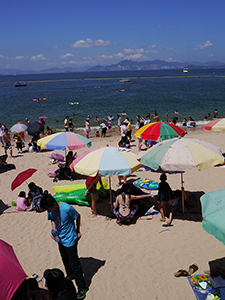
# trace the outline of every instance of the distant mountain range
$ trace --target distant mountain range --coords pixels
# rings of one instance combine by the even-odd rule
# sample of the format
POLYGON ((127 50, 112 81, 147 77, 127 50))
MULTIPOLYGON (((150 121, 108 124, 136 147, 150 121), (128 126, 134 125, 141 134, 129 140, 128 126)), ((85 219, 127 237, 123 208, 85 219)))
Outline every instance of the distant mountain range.
POLYGON ((84 72, 94 72, 117 71, 123 71, 146 70, 181 69, 185 67, 190 69, 205 68, 225 68, 225 63, 221 63, 216 61, 206 62, 207 63, 193 62, 168 62, 156 59, 152 61, 144 61, 140 62, 128 60, 124 60, 118 63, 107 66, 103 66, 99 65, 86 69, 73 68, 69 67, 63 68, 56 68, 58 67, 48 69, 44 69, 39 71, 29 70, 7 69, 0 69, 0 75, 14 75, 19 74, 17 75, 30 74, 40 74, 61 73, 84 72))

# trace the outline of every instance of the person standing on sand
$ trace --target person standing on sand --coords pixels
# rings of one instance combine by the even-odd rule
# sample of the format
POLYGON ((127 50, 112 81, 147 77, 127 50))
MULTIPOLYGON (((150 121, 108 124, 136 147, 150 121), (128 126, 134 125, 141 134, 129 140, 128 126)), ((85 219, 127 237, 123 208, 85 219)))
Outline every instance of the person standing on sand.
POLYGON ((84 195, 85 196, 86 196, 88 192, 91 196, 91 212, 93 213, 94 217, 99 217, 97 213, 96 205, 99 198, 99 197, 96 186, 99 181, 102 189, 103 195, 104 197, 105 193, 104 187, 102 183, 101 178, 98 172, 94 177, 90 176, 88 177, 86 181, 86 185, 87 189, 84 195))
POLYGON ((120 128, 122 124, 122 120, 119 114, 117 114, 118 122, 118 126, 119 134, 121 132, 121 128, 120 128))
MULTIPOLYGON (((81 237, 80 228, 81 217, 74 207, 66 203, 62 202, 58 202, 50 195, 48 194, 43 196, 40 203, 41 208, 48 212, 48 218, 51 222, 52 229, 56 231, 60 240, 59 239, 58 246, 59 250, 66 272, 67 276, 66 278, 71 280, 74 279, 78 288, 77 299, 81 299, 85 298, 88 289, 85 282, 78 254, 77 248, 78 242, 81 237)), ((54 239, 52 235, 50 236, 54 239)))
POLYGON ((69 118, 67 115, 64 121, 64 127, 67 132, 68 130, 69 125, 68 122, 68 118, 69 118))
POLYGON ((4 146, 5 152, 6 156, 7 155, 7 151, 9 148, 11 158, 12 156, 12 150, 11 141, 11 137, 9 133, 8 134, 8 130, 6 127, 4 133, 2 136, 2 142, 4 146))
MULTIPOLYGON (((167 178, 166 174, 164 172, 160 177, 160 181, 158 191, 158 197, 159 205, 161 216, 161 221, 164 222, 166 221, 165 216, 167 213, 167 211, 166 206, 168 201, 171 200, 172 196, 172 190, 168 183, 166 182, 167 178)), ((169 215, 169 220, 167 221, 167 225, 170 225, 172 222, 172 209, 169 215)))
POLYGON ((0 122, 0 141, 3 145, 2 139, 3 133, 4 135, 5 128, 0 122))

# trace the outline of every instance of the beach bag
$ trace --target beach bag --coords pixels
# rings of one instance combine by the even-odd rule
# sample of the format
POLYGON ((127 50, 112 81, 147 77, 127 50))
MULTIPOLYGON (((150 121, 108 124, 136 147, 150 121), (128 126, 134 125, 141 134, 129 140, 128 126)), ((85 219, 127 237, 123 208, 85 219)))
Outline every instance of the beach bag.
POLYGON ((31 192, 33 197, 32 200, 32 208, 37 212, 42 212, 46 210, 42 209, 41 210, 40 203, 40 202, 43 196, 39 191, 39 190, 35 192, 31 192))

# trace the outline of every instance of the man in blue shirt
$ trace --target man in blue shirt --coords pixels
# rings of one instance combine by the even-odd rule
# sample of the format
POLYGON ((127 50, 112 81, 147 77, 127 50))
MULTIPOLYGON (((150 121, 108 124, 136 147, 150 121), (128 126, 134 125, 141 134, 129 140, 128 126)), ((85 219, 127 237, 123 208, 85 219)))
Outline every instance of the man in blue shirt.
POLYGON ((40 207, 48 211, 48 218, 51 222, 52 227, 57 233, 60 240, 58 244, 59 249, 61 256, 67 275, 67 279, 75 279, 78 290, 77 299, 83 299, 86 295, 87 289, 79 259, 77 251, 77 247, 78 241, 81 237, 80 228, 80 215, 75 209, 75 208, 68 204, 63 202, 58 202, 50 195, 44 195, 41 200, 40 207), (76 228, 75 226, 75 222, 76 220, 76 228))

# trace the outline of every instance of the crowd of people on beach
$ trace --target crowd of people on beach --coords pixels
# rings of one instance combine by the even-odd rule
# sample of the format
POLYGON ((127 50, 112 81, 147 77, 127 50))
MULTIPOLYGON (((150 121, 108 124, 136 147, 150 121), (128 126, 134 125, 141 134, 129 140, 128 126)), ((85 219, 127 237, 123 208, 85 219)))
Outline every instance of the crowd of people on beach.
MULTIPOLYGON (((80 230, 81 216, 77 210, 72 206, 63 202, 57 202, 53 196, 31 181, 28 186, 29 190, 27 196, 25 191, 20 192, 16 201, 16 209, 22 211, 35 211, 39 213, 47 211, 47 217, 51 224, 51 236, 57 243, 60 255, 66 272, 66 277, 61 270, 56 268, 45 270, 43 276, 46 281, 46 289, 40 289, 35 278, 25 279, 17 290, 12 299, 15 300, 45 299, 55 300, 84 299, 88 290, 84 277, 77 250, 78 242, 82 236, 80 230), (72 281, 74 279, 77 287, 77 293, 72 281)), ((131 186, 127 181, 127 176, 118 176, 118 186, 123 185, 118 193, 114 195, 114 200, 112 211, 116 218, 116 223, 120 226, 123 224, 131 224, 139 209, 139 207, 136 201, 142 199, 151 199, 151 195, 144 193, 135 196, 131 190, 131 186)), ((168 227, 172 225, 173 215, 175 211, 182 211, 182 200, 187 202, 189 195, 184 189, 173 191, 167 181, 167 176, 163 172, 160 177, 157 200, 158 200, 158 208, 161 214, 160 220, 167 223, 168 227), (166 222, 166 215, 169 218, 166 222)), ((124 111, 122 114, 117 114, 117 125, 120 138, 117 147, 129 150, 132 142, 132 126, 133 122, 124 111)), ((104 196, 105 190, 100 176, 97 172, 96 176, 88 176, 86 183, 86 191, 83 196, 91 195, 91 212, 95 218, 103 217, 97 213, 97 202, 99 198, 97 187, 97 183, 99 182, 104 196)), ((7 149, 12 157, 12 151, 11 136, 6 126, 0 124, 0 140, 7 156, 7 149)), ((111 130, 112 126, 113 117, 109 115, 108 120, 101 119, 96 116, 95 120, 99 125, 101 130, 101 134, 97 133, 103 138, 106 137, 107 130, 111 130)), ((149 114, 144 118, 138 115, 136 118, 136 130, 151 122, 150 117, 155 122, 159 122, 160 118, 155 110, 153 114, 149 114)), ((15 142, 18 153, 22 153, 25 141, 23 132, 14 134, 13 138, 15 142)), ((39 133, 33 136, 29 145, 28 152, 38 152, 42 149, 36 144, 40 137, 39 133)), ((67 115, 63 123, 64 131, 74 132, 73 121, 67 115)), ((90 138, 90 123, 91 115, 89 114, 86 119, 85 125, 86 138, 90 138)), ((39 121, 42 127, 41 135, 49 135, 53 133, 51 129, 47 126, 47 133, 44 132, 45 121, 42 119, 39 121)), ((66 159, 67 166, 69 166, 74 158, 73 154, 69 153, 66 159)), ((141 151, 143 142, 140 136, 138 139, 138 150, 141 151)), ((179 112, 176 110, 172 123, 176 124, 179 112)), ((196 127, 195 122, 190 116, 189 121, 189 126, 196 127)), ((146 141, 144 146, 151 147, 154 143, 154 141, 146 141)), ((182 122, 182 126, 188 126, 186 117, 182 122)), ((217 118, 217 108, 214 112, 214 118, 217 118)), ((28 127, 30 124, 30 120, 26 119, 28 127)), ((210 117, 209 113, 206 118, 210 117)), ((188 210, 184 207, 185 212, 188 210)))

